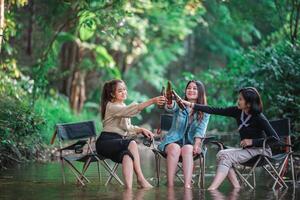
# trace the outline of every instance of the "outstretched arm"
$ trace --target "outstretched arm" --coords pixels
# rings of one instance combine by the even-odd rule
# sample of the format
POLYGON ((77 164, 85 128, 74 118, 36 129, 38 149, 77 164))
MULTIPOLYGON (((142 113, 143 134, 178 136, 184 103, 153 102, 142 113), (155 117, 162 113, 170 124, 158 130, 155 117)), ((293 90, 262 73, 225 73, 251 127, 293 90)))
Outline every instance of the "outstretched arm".
POLYGON ((182 100, 184 104, 192 108, 196 111, 201 111, 210 114, 214 114, 224 116, 233 117, 237 117, 239 115, 239 111, 237 107, 235 106, 225 108, 221 108, 213 107, 201 104, 197 104, 193 103, 183 100, 182 100))
POLYGON ((138 114, 139 112, 145 108, 151 106, 149 105, 155 104, 162 105, 165 101, 165 97, 161 96, 157 97, 155 97, 146 101, 142 103, 136 104, 138 103, 133 103, 127 106, 125 106, 121 104, 110 104, 108 109, 106 110, 109 111, 113 117, 125 117, 129 118, 134 116, 138 114))
POLYGON ((166 102, 164 101, 166 101, 164 96, 160 96, 152 98, 145 102, 138 104, 138 110, 140 111, 147 107, 148 107, 153 104, 162 105, 166 102))

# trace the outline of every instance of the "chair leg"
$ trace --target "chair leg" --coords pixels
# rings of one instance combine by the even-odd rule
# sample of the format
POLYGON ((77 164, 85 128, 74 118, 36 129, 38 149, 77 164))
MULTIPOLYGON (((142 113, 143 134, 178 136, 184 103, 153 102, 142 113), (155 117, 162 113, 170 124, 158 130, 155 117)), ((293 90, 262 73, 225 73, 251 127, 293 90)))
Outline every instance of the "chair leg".
POLYGON ((244 176, 234 167, 233 168, 237 175, 238 175, 245 185, 248 185, 253 191, 254 188, 244 176))
MULTIPOLYGON (((184 183, 184 180, 180 177, 178 173, 181 171, 183 171, 183 170, 182 166, 178 163, 177 167, 178 165, 178 170, 176 171, 176 175, 181 182, 184 183)), ((193 183, 194 183, 193 179, 192 182, 193 183)))
MULTIPOLYGON (((288 157, 290 156, 287 156, 282 163, 279 171, 279 175, 281 175, 284 169, 287 162, 288 162, 288 157)), ((274 190, 278 182, 278 178, 279 180, 278 176, 275 180, 275 182, 272 187, 273 189, 274 190)), ((281 186, 282 188, 282 183, 281 186)))
POLYGON ((72 163, 67 160, 65 160, 68 165, 69 163, 69 167, 72 172, 76 177, 77 181, 81 183, 82 186, 85 186, 85 184, 82 180, 82 178, 87 178, 83 175, 82 177, 78 176, 81 174, 72 164, 72 163))
MULTIPOLYGON (((275 180, 276 180, 276 177, 265 167, 267 166, 263 166, 262 165, 263 169, 265 169, 270 176, 275 180)), ((278 183, 280 186, 281 189, 283 186, 279 181, 278 183)), ((272 187, 273 191, 275 188, 276 187, 272 187)))
POLYGON ((200 161, 199 171, 199 175, 198 186, 200 189, 204 189, 205 185, 204 187, 205 183, 204 184, 205 179, 205 157, 204 155, 200 155, 199 161, 200 161))
POLYGON ((161 161, 160 156, 158 153, 155 153, 155 157, 156 171, 157 185, 158 187, 160 183, 160 159, 161 161))
POLYGON ((103 165, 105 168, 110 174, 111 175, 122 185, 124 185, 124 184, 116 174, 114 173, 113 172, 112 168, 110 167, 108 163, 104 160, 102 160, 103 165))
MULTIPOLYGON (((80 175, 81 181, 83 177, 83 176, 87 170, 91 163, 91 158, 92 157, 88 158, 88 160, 84 163, 82 173, 80 175)), ((88 179, 87 182, 90 182, 88 179)))
POLYGON ((64 165, 64 159, 62 158, 60 158, 61 162, 61 168, 62 174, 63 184, 65 184, 65 178, 64 165))
POLYGON ((200 154, 199 163, 199 171, 198 176, 199 174, 198 180, 198 184, 197 182, 198 188, 201 188, 202 180, 201 181, 202 171, 202 157, 200 154))
POLYGON ((69 166, 72 171, 76 176, 79 181, 79 182, 83 183, 82 181, 82 177, 85 181, 90 182, 87 178, 86 176, 85 176, 77 169, 76 168, 70 161, 66 160, 65 160, 69 165, 69 166))
POLYGON ((245 185, 247 185, 252 189, 254 189, 256 186, 255 174, 255 170, 258 164, 262 158, 263 157, 259 157, 258 159, 253 166, 246 177, 244 177, 234 166, 233 168, 234 170, 238 175, 245 185), (252 177, 253 179, 253 184, 252 186, 248 180, 251 175, 254 177, 252 177))
POLYGON ((101 182, 102 177, 101 179, 100 169, 100 166, 99 161, 97 161, 97 164, 98 176, 100 184, 101 182))
POLYGON ((288 188, 287 184, 285 182, 280 175, 279 173, 278 175, 278 171, 277 173, 276 169, 269 160, 270 159, 264 158, 268 163, 274 172, 278 177, 285 187, 288 188))
POLYGON ((255 189, 256 186, 256 176, 255 169, 252 174, 253 178, 253 185, 255 189))
POLYGON ((255 163, 246 177, 247 181, 251 175, 251 173, 252 175, 255 170, 258 164, 262 158, 261 155, 259 158, 255 163))
POLYGON ((81 178, 83 177, 79 177, 76 172, 76 169, 75 171, 73 167, 70 167, 71 170, 76 177, 79 182, 80 182, 82 186, 85 186, 85 184, 82 180, 81 178))
MULTIPOLYGON (((118 163, 115 163, 112 169, 112 172, 115 174, 119 165, 118 163)), ((114 176, 110 175, 105 184, 106 185, 108 185, 111 181, 113 177, 114 176)))
POLYGON ((295 174, 294 163, 293 154, 290 154, 290 158, 291 166, 292 174, 293 188, 296 188, 296 182, 295 179, 296 181, 295 174))

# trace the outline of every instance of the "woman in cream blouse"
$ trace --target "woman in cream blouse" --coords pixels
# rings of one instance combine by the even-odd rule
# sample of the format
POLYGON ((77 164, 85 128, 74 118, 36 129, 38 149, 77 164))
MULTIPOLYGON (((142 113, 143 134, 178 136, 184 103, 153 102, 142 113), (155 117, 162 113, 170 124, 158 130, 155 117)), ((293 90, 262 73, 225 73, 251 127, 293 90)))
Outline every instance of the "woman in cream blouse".
POLYGON ((97 153, 118 163, 122 163, 122 170, 125 181, 125 187, 129 189, 132 188, 133 171, 135 172, 139 186, 143 188, 150 188, 152 186, 145 178, 142 172, 140 164, 140 159, 137 144, 133 139, 128 138, 128 136, 141 133, 149 138, 153 138, 153 134, 147 129, 132 125, 130 118, 135 116, 143 109, 153 104, 163 105, 165 102, 165 97, 162 96, 153 98, 143 103, 138 104, 134 103, 127 105, 123 102, 127 99, 127 91, 125 83, 121 80, 112 80, 104 84, 101 102, 101 111, 103 126, 103 130, 96 143, 96 147, 97 153))

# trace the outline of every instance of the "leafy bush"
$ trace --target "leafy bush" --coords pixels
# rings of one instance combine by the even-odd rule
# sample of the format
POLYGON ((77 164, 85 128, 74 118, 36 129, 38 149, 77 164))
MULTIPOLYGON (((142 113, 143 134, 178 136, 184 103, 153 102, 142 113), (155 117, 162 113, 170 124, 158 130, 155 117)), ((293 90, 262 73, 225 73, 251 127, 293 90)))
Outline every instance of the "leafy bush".
POLYGON ((36 154, 43 149, 43 146, 39 132, 44 122, 43 118, 39 115, 32 111, 31 107, 27 98, 23 97, 21 100, 15 97, 5 95, 1 92, 0 97, 0 161, 0 168, 4 167, 5 165, 9 165, 9 163, 20 162, 27 159, 34 159, 36 154))
POLYGON ((257 87, 262 96, 265 111, 268 116, 275 118, 287 117, 291 119, 292 123, 292 127, 294 131, 299 131, 299 130, 300 116, 300 47, 296 45, 294 46, 287 42, 281 42, 270 47, 260 50, 252 51, 243 58, 249 60, 241 67, 245 67, 249 69, 249 71, 241 76, 240 75, 235 87, 252 86, 257 87))
POLYGON ((72 110, 70 109, 67 98, 62 96, 54 97, 41 98, 36 101, 35 106, 35 112, 42 116, 46 123, 42 126, 40 134, 43 140, 48 145, 53 134, 55 125, 58 123, 65 123, 82 121, 89 120, 94 120, 97 128, 98 133, 100 129, 100 118, 95 111, 86 108, 78 115, 74 114, 72 110))

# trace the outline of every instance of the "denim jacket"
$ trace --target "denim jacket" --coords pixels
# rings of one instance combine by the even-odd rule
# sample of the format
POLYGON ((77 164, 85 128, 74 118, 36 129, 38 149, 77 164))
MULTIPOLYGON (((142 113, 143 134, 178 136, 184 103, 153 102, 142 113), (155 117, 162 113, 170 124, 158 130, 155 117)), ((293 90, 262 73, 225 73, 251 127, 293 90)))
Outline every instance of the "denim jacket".
POLYGON ((189 116, 190 108, 185 109, 187 110, 182 110, 180 109, 175 101, 173 101, 172 106, 172 108, 167 108, 169 107, 165 106, 165 110, 170 113, 173 113, 173 118, 172 125, 170 129, 166 134, 163 139, 161 143, 158 145, 158 149, 161 151, 165 150, 166 145, 173 143, 182 139, 185 139, 184 135, 187 131, 187 138, 189 141, 189 143, 194 144, 194 138, 199 137, 204 137, 205 135, 206 130, 210 115, 206 113, 205 112, 203 118, 200 122, 197 118, 197 113, 194 113, 193 121, 191 123, 189 127, 189 130, 187 130, 189 121, 189 116))

